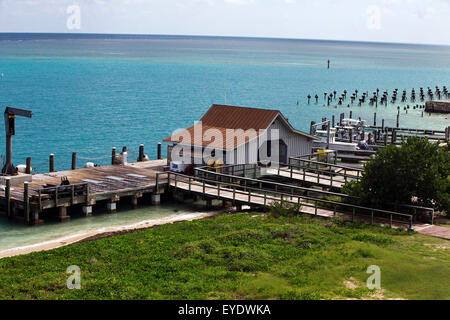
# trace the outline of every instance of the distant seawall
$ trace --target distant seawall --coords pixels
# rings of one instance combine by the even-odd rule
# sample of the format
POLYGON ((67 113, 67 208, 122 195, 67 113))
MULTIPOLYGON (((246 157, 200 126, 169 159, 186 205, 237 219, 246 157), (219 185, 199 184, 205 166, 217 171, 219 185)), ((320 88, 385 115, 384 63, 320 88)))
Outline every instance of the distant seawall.
POLYGON ((442 113, 450 113, 450 100, 445 100, 447 101, 430 101, 426 102, 425 112, 442 113))

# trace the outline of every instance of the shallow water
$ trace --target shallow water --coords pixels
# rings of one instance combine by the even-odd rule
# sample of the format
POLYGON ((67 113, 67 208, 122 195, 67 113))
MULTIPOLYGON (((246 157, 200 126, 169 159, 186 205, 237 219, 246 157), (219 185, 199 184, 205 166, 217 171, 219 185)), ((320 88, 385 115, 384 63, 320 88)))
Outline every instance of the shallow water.
POLYGON ((154 206, 146 205, 136 209, 132 210, 125 205, 118 206, 118 214, 108 214, 103 210, 96 208, 93 217, 83 217, 78 213, 74 214, 69 222, 60 223, 56 219, 46 220, 44 224, 31 227, 26 226, 20 223, 9 221, 4 217, 0 217, 0 252, 8 249, 28 247, 49 242, 62 242, 67 238, 92 232, 106 232, 112 229, 124 227, 131 228, 147 223, 151 224, 169 222, 180 219, 189 219, 205 214, 204 208, 201 203, 192 204, 165 204, 161 206, 154 206))

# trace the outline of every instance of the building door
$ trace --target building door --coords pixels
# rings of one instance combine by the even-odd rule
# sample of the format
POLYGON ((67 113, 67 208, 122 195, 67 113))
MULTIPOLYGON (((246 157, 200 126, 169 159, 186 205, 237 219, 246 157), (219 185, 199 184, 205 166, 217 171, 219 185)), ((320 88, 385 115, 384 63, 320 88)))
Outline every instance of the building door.
POLYGON ((288 148, 286 144, 283 140, 279 140, 279 162, 283 164, 287 164, 288 160, 288 148))

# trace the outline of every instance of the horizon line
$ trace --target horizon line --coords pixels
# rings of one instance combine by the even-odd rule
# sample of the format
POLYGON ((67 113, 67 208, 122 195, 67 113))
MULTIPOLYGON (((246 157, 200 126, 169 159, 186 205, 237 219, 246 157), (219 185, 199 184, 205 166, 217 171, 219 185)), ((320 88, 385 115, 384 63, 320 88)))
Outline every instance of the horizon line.
POLYGON ((85 32, 0 32, 0 35, 11 34, 24 34, 59 35, 71 35, 80 36, 87 35, 120 36, 160 36, 169 37, 214 38, 244 39, 274 40, 285 40, 304 41, 331 42, 354 43, 372 44, 393 45, 425 46, 442 47, 450 47, 450 44, 419 43, 397 42, 354 40, 333 39, 303 38, 281 37, 246 36, 220 35, 201 35, 179 34, 165 34, 127 33, 107 33, 85 32))

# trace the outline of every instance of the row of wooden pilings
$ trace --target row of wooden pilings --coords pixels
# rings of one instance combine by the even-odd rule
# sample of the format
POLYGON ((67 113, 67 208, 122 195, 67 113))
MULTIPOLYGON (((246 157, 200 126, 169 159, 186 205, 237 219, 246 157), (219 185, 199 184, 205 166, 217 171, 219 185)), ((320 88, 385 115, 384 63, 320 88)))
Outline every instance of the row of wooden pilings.
MULTIPOLYGON (((49 172, 55 172, 55 159, 54 154, 50 154, 49 159, 49 172)), ((140 162, 145 161, 144 145, 142 143, 139 147, 139 155, 137 161, 140 162)), ((32 170, 31 163, 31 157, 26 157, 26 166, 25 173, 30 175, 32 170)), ((72 160, 71 169, 74 170, 78 167, 76 166, 77 160, 77 153, 73 151, 72 156, 72 160)), ((112 148, 111 164, 117 164, 116 161, 117 158, 116 147, 112 148)), ((157 159, 160 160, 162 159, 161 145, 160 141, 157 145, 157 159)), ((122 150, 122 154, 128 151, 125 145, 122 150)))

